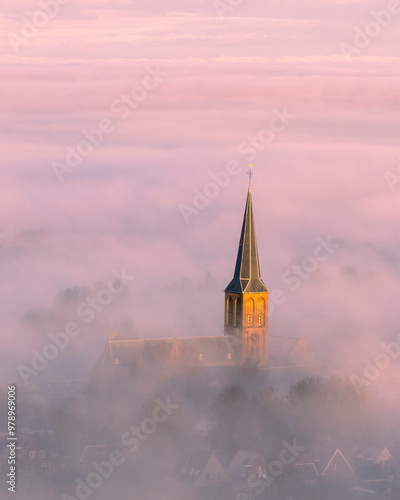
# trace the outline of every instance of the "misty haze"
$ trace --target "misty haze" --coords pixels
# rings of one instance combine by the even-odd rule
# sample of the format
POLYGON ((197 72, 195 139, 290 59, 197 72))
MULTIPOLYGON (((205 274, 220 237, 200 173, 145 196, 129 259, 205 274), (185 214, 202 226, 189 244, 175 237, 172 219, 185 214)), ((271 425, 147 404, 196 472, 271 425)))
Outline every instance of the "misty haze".
POLYGON ((132 1, 7 0, 1 4, 1 166, 0 239, 2 341, 0 355, 0 500, 400 500, 400 336, 398 306, 400 273, 398 221, 400 217, 399 86, 399 0, 313 0, 260 2, 255 0, 132 1))

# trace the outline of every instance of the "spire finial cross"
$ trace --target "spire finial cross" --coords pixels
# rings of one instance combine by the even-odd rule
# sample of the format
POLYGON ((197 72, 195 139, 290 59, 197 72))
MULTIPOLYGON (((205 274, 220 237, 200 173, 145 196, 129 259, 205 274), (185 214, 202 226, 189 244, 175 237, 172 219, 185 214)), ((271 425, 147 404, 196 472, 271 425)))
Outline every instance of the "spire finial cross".
POLYGON ((252 177, 254 174, 252 167, 254 165, 250 164, 249 167, 250 167, 247 173, 249 177, 249 184, 251 184, 251 181, 252 177))

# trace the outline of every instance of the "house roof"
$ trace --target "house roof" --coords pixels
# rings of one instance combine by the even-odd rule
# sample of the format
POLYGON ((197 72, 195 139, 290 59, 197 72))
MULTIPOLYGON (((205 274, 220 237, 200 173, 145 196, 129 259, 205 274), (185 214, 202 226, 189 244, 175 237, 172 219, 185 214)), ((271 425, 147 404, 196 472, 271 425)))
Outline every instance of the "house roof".
POLYGON ((240 473, 242 466, 248 466, 257 465, 260 463, 264 463, 266 466, 266 461, 259 452, 252 451, 246 450, 239 450, 234 456, 227 469, 228 475, 232 477, 240 473))
POLYGON ((352 471, 353 470, 349 462, 339 448, 334 448, 322 446, 317 445, 302 453, 301 454, 296 461, 297 466, 313 464, 317 470, 320 475, 325 474, 328 468, 338 453, 352 471))
POLYGON ((88 445, 84 450, 80 459, 80 461, 91 461, 99 457, 103 457, 116 448, 108 445, 88 445))
POLYGON ((231 365, 233 361, 230 356, 231 352, 231 347, 225 336, 212 337, 205 336, 203 337, 163 338, 159 339, 123 339, 117 337, 110 339, 107 347, 99 360, 99 364, 110 363, 114 366, 140 366, 143 361, 150 362, 173 360, 181 358, 188 362, 198 362, 203 365, 231 365))
MULTIPOLYGON (((375 491, 359 486, 358 486, 354 488, 353 489, 352 491, 363 494, 364 495, 368 495, 372 497, 376 497, 377 493, 375 491)), ((381 498, 383 498, 382 496, 381 498)))
POLYGON ((303 481, 311 480, 315 480, 318 477, 319 473, 315 462, 308 462, 306 463, 296 464, 296 469, 303 468, 302 474, 300 475, 299 473, 299 475, 303 481))
MULTIPOLYGON (((318 452, 316 453, 314 452, 315 448, 313 448, 307 452, 302 452, 299 456, 296 461, 296 465, 302 466, 300 465, 318 464, 318 466, 321 461, 321 458, 324 462, 325 461, 326 453, 321 454, 318 452)), ((317 470, 321 473, 323 471, 321 470, 317 470)))
MULTIPOLYGON (((120 368, 127 367, 138 369, 145 363, 151 363, 155 364, 165 361, 176 361, 181 360, 188 364, 202 366, 232 366, 236 360, 235 348, 230 337, 221 335, 217 336, 185 337, 146 339, 129 339, 114 335, 109 341, 94 368, 95 371, 104 367, 120 368)), ((269 336, 267 353, 270 359, 277 356, 287 358, 293 350, 303 339, 288 337, 269 336)))
POLYGON ((29 451, 36 451, 45 450, 47 454, 46 456, 56 458, 57 454, 54 447, 54 443, 52 437, 52 433, 48 432, 36 432, 31 435, 20 433, 18 436, 17 446, 18 454, 18 460, 22 461, 29 459, 29 451))
POLYGON ((358 449, 353 452, 353 459, 359 459, 365 461, 373 462, 374 463, 385 462, 393 458, 386 446, 384 447, 358 447, 358 449))
POLYGON ((350 464, 342 453, 339 448, 338 448, 333 454, 331 458, 326 465, 322 473, 322 475, 325 475, 330 466, 334 459, 338 456, 344 461, 347 466, 348 466, 349 470, 353 472, 353 469, 350 464))
POLYGON ((358 470, 358 472, 364 482, 376 482, 387 481, 388 479, 387 475, 384 469, 379 465, 374 463, 372 464, 368 464, 361 466, 358 470))
POLYGON ((198 478, 212 457, 214 453, 206 451, 198 451, 193 453, 188 457, 178 475, 178 480, 187 483, 194 483, 198 478))

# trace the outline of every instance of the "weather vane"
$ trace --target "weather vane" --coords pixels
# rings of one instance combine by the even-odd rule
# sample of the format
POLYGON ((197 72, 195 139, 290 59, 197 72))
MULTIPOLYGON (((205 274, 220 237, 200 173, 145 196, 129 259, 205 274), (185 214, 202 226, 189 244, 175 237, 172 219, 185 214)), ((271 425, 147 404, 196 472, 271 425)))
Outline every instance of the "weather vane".
POLYGON ((250 167, 247 173, 249 177, 249 184, 251 184, 251 180, 253 175, 254 175, 254 173, 252 169, 252 166, 254 165, 250 164, 249 167, 250 167))

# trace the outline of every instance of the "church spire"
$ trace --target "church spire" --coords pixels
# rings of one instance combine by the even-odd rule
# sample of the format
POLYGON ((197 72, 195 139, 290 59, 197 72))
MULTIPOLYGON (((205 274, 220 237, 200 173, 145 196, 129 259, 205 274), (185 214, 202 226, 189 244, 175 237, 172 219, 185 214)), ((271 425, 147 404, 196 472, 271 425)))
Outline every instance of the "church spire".
POLYGON ((269 293, 261 278, 254 220, 251 186, 251 178, 253 174, 251 168, 248 173, 249 175, 249 184, 247 198, 239 244, 235 269, 233 278, 225 290, 225 292, 242 293, 269 293))
POLYGON ((224 332, 226 336, 236 337, 239 341, 237 349, 234 354, 235 360, 241 362, 252 361, 264 367, 267 363, 267 331, 268 309, 268 290, 261 278, 260 271, 254 219, 251 186, 252 169, 249 169, 249 184, 235 269, 233 278, 225 290, 225 317, 224 332))

